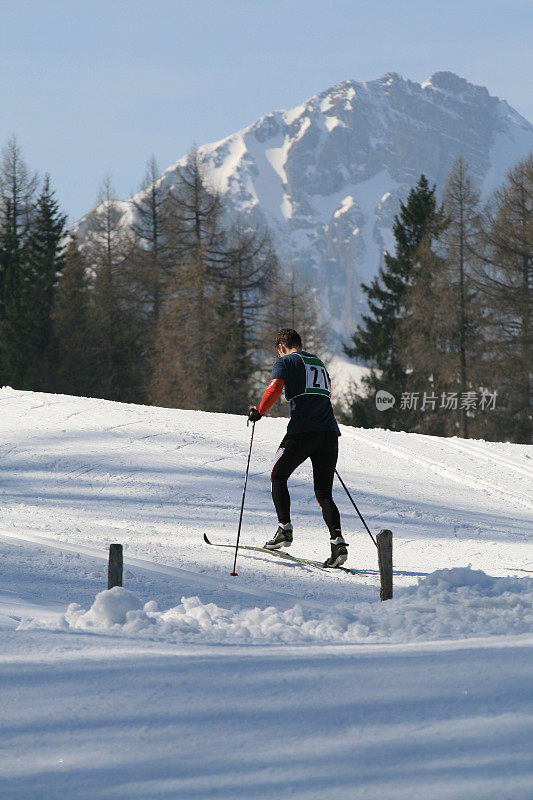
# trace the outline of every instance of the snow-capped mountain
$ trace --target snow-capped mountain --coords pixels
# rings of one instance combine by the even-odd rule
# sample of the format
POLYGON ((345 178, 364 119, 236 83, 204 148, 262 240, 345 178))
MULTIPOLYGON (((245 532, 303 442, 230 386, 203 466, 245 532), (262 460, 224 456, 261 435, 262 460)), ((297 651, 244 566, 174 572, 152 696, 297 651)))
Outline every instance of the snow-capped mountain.
MULTIPOLYGON (((366 303, 359 284, 370 279, 381 265, 384 249, 393 249, 392 224, 400 198, 404 198, 423 172, 441 191, 453 160, 462 153, 485 196, 502 182, 508 169, 533 149, 533 126, 504 101, 490 95, 486 88, 474 85, 450 72, 439 72, 420 85, 391 72, 371 82, 344 81, 291 109, 269 113, 248 127, 217 142, 199 146, 214 185, 223 193, 231 211, 249 216, 254 222, 267 223, 272 230, 280 257, 287 266, 296 268, 321 290, 323 312, 340 338, 348 337, 366 303)), ((165 171, 160 179, 171 188, 184 157, 165 171)))

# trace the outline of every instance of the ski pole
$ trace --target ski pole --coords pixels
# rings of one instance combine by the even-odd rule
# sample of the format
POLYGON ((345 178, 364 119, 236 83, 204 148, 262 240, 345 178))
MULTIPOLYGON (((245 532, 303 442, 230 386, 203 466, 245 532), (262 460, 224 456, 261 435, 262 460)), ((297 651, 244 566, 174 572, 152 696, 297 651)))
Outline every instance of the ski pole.
POLYGON ((372 534, 365 521, 357 506, 351 496, 346 486, 337 470, 335 468, 335 473, 347 494, 350 500, 361 520, 376 547, 377 547, 377 542, 372 534))
POLYGON ((248 458, 244 482, 242 500, 240 514, 234 560, 233 571, 229 574, 232 576, 237 576, 236 569, 236 563, 239 543, 241 528, 244 506, 247 481, 251 455, 254 432, 255 422, 252 422, 252 430, 249 449, 248 458))

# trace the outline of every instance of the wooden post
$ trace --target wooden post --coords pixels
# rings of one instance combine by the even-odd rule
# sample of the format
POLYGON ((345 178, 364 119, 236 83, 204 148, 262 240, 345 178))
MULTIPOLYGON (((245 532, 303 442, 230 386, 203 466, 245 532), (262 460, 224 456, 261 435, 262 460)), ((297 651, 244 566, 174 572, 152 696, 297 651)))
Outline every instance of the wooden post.
POLYGON ((109 551, 108 578, 108 590, 116 586, 122 586, 123 572, 123 548, 122 544, 110 544, 109 551))
POLYGON ((382 601, 393 598, 393 571, 392 548, 392 532, 386 529, 382 529, 377 536, 378 558, 381 584, 380 597, 382 601))

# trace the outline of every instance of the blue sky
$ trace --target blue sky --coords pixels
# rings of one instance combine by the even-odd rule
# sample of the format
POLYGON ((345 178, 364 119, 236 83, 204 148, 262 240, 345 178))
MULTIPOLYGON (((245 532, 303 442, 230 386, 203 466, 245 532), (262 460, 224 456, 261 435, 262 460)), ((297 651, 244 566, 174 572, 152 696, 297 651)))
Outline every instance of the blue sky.
POLYGON ((4 0, 0 0, 0 144, 14 132, 19 140, 27 163, 41 174, 49 172, 63 208, 74 220, 93 206, 103 175, 110 174, 118 197, 128 197, 139 186, 148 158, 154 153, 162 170, 188 151, 192 145, 220 139, 274 109, 290 107, 344 79, 370 80, 392 70, 419 82, 438 70, 450 70, 502 97, 533 122, 533 4, 532 0, 443 0, 437 5, 428 0, 283 0, 4 0))

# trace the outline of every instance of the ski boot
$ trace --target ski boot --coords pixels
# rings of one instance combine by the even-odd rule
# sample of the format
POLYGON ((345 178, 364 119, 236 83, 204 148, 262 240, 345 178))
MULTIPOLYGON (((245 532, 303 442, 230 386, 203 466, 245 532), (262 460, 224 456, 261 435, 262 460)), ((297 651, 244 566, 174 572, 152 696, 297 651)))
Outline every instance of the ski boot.
POLYGON ((340 530, 334 531, 335 538, 331 538, 330 542, 331 548, 331 555, 323 564, 324 567, 333 568, 341 566, 347 559, 347 546, 348 546, 343 537, 340 530))
POLYGON ((288 547, 292 544, 293 538, 292 534, 293 528, 291 522, 282 524, 281 522, 273 538, 265 543, 264 548, 271 550, 276 550, 282 547, 288 547))

